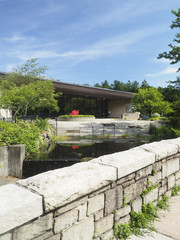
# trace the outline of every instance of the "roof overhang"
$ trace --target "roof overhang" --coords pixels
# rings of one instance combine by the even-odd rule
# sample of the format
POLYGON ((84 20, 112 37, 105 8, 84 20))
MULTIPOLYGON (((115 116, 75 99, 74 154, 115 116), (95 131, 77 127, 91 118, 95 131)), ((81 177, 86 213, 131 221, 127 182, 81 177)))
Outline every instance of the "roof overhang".
POLYGON ((107 89, 103 88, 91 87, 92 86, 81 85, 66 83, 58 81, 52 81, 56 91, 58 92, 62 92, 65 94, 82 96, 93 97, 98 97, 110 99, 123 100, 131 100, 134 96, 134 94, 133 93, 120 91, 107 89))

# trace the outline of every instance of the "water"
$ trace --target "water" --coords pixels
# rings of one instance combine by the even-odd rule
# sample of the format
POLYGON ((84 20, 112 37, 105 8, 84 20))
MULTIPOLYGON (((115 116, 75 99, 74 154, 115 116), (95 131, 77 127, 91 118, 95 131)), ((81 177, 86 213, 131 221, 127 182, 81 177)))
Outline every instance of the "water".
POLYGON ((127 150, 136 146, 143 144, 142 142, 138 141, 131 140, 127 141, 123 141, 123 138, 119 139, 106 139, 95 141, 91 140, 87 141, 86 139, 81 142, 77 141, 71 142, 57 143, 52 151, 48 154, 41 154, 36 156, 32 159, 28 161, 24 161, 23 168, 23 177, 26 178, 49 170, 53 170, 59 168, 70 166, 78 162, 85 161, 104 155, 113 153, 127 150))

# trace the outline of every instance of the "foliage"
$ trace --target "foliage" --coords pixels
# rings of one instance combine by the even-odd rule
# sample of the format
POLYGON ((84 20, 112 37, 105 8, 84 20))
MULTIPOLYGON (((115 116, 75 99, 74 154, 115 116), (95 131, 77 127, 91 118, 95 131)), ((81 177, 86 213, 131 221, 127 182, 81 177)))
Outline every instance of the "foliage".
POLYGON ((159 200, 158 198, 157 204, 157 208, 160 209, 165 210, 169 210, 169 204, 168 200, 169 200, 167 196, 165 195, 167 194, 163 194, 159 200))
POLYGON ((121 206, 125 207, 127 205, 126 198, 123 194, 123 205, 121 206))
POLYGON ((68 114, 70 115, 79 115, 79 110, 74 110, 70 113, 68 114))
POLYGON ((49 80, 43 80, 39 78, 39 74, 44 73, 46 67, 37 67, 38 63, 37 64, 37 59, 31 59, 26 62, 22 67, 19 67, 12 72, 13 73, 8 74, 5 80, 1 81, 1 87, 0 106, 3 108, 7 108, 13 111, 14 117, 19 116, 27 116, 28 113, 38 113, 46 110, 50 112, 59 110, 57 103, 55 91, 52 82, 49 80))
POLYGON ((114 232, 114 236, 117 238, 119 238, 123 240, 125 240, 130 237, 131 234, 132 236, 131 228, 130 230, 130 225, 126 223, 122 224, 118 224, 120 225, 115 224, 114 232))
POLYGON ((44 131, 45 130, 49 130, 47 129, 52 127, 51 126, 48 122, 48 121, 47 117, 46 119, 41 119, 37 117, 35 123, 34 121, 35 125, 35 127, 36 125, 39 129, 44 131))
POLYGON ((17 123, 4 122, 0 122, 1 135, 0 136, 0 143, 4 143, 9 146, 9 145, 18 144, 24 144, 25 146, 25 151, 27 159, 31 154, 35 154, 38 150, 39 144, 38 146, 38 141, 40 141, 40 135, 41 131, 46 129, 47 125, 45 120, 42 120, 42 124, 40 119, 38 119, 34 122, 18 121, 17 122, 17 123))
POLYGON ((155 227, 153 225, 154 220, 158 219, 159 218, 158 213, 158 211, 162 209, 167 210, 169 209, 168 197, 164 193, 159 200, 158 198, 157 206, 153 205, 153 203, 143 204, 140 212, 139 213, 132 211, 130 213, 130 220, 128 225, 127 223, 116 225, 118 224, 115 224, 114 231, 114 235, 116 239, 125 239, 129 238, 129 236, 133 234, 139 236, 144 236, 144 234, 151 234, 152 231, 156 231, 155 227))
MULTIPOLYGON (((180 60, 180 46, 178 46, 178 45, 180 42, 180 33, 177 33, 175 36, 175 38, 173 40, 177 45, 169 44, 170 49, 169 52, 164 52, 160 54, 159 53, 158 59, 162 58, 169 59, 171 62, 171 64, 175 64, 179 62, 180 60)), ((175 21, 172 21, 172 24, 170 25, 171 29, 178 28, 180 28, 180 9, 179 7, 178 11, 176 11, 172 10, 172 12, 176 17, 175 21)), ((180 71, 180 68, 178 68, 178 71, 180 71)))
POLYGON ((180 137, 180 130, 174 128, 170 126, 163 126, 158 128, 151 126, 150 127, 149 132, 151 135, 151 139, 149 140, 154 141, 158 141, 164 139, 168 139, 180 137))
POLYGON ((176 186, 174 186, 171 191, 171 195, 173 196, 177 196, 180 190, 180 185, 176 186))
POLYGON ((39 140, 40 133, 40 129, 33 123, 32 122, 30 123, 23 121, 17 121, 17 123, 10 123, 0 122, 1 133, 0 138, 0 142, 2 142, 8 145, 19 144, 25 144, 25 147, 26 155, 28 155, 32 153, 35 153, 38 149, 38 145, 37 141, 39 140))
POLYGON ((153 113, 151 117, 154 118, 159 118, 160 116, 160 114, 158 113, 153 113))
POLYGON ((135 93, 135 97, 132 100, 133 110, 141 112, 141 114, 144 114, 150 116, 154 113, 166 114, 173 111, 172 110, 170 103, 166 101, 164 101, 163 95, 155 88, 154 87, 150 87, 150 88, 141 89, 141 87, 138 91, 138 93, 135 93))

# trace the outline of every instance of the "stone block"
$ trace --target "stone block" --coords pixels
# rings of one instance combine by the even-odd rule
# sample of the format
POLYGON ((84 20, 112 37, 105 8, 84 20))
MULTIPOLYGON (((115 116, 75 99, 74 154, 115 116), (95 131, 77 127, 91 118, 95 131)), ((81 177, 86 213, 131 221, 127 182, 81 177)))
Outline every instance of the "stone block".
POLYGON ((135 200, 132 202, 132 210, 138 213, 139 212, 141 211, 142 205, 142 198, 139 198, 135 200))
MULTIPOLYGON (((46 240, 60 240, 60 236, 62 235, 59 234, 55 234, 57 235, 52 236, 46 240)), ((43 238, 42 240, 44 240, 43 238)))
POLYGON ((180 153, 180 136, 179 138, 166 140, 162 140, 161 142, 164 142, 170 144, 176 145, 178 148, 180 153))
POLYGON ((159 161, 155 163, 152 165, 152 168, 156 170, 157 172, 161 171, 162 165, 161 161, 159 161))
POLYGON ((167 192, 167 185, 165 185, 160 188, 159 189, 159 196, 160 196, 165 193, 167 192))
POLYGON ((167 185, 168 179, 166 178, 164 179, 162 179, 160 183, 161 183, 161 186, 167 185))
POLYGON ((113 222, 114 224, 113 218, 113 214, 111 214, 107 216, 100 220, 96 222, 95 223, 95 237, 97 237, 101 235, 109 230, 112 230, 113 228, 113 222))
POLYGON ((51 213, 47 215, 39 218, 36 220, 21 227, 15 229, 13 233, 13 240, 25 240, 34 239, 44 234, 46 234, 46 232, 52 230, 53 222, 53 214, 51 213))
POLYGON ((94 231, 94 225, 93 216, 90 217, 82 221, 75 224, 70 228, 62 232, 62 235, 61 240, 70 240, 74 239, 81 240, 89 240, 93 239, 94 231))
POLYGON ((155 142, 142 145, 139 147, 141 148, 152 153, 155 153, 156 157, 156 161, 158 161, 164 158, 168 158, 167 157, 175 154, 178 153, 178 146, 176 145, 171 144, 166 141, 161 141, 159 142, 155 142))
POLYGON ((129 150, 112 154, 102 156, 96 159, 91 160, 90 162, 97 163, 108 166, 111 166, 117 168, 118 172, 118 179, 119 179, 147 166, 155 162, 155 154, 146 151, 141 148, 135 148, 129 150))
POLYGON ((15 145, 12 145, 8 147, 8 174, 9 176, 13 176, 18 178, 22 178, 23 163, 25 156, 25 145, 23 144, 19 144, 15 145))
POLYGON ((44 234, 36 238, 33 238, 33 240, 59 240, 60 238, 60 234, 54 235, 52 231, 49 231, 44 234))
POLYGON ((87 162, 89 163, 78 163, 72 166, 51 171, 36 175, 27 179, 18 181, 19 184, 30 189, 35 191, 40 194, 44 196, 44 201, 45 211, 49 211, 62 206, 71 202, 107 185, 116 180, 116 169, 113 167, 105 166, 93 163, 87 162))
POLYGON ((179 186, 180 184, 180 179, 179 179, 176 181, 176 185, 179 186))
POLYGON ((158 199, 158 188, 156 188, 154 189, 145 195, 143 200, 144 204, 147 204, 148 202, 152 202, 158 199))
POLYGON ((56 217, 75 208, 78 207, 83 204, 87 204, 87 197, 84 197, 75 201, 74 202, 62 207, 55 211, 55 217, 56 217))
POLYGON ((76 208, 78 211, 78 221, 80 221, 84 219, 85 217, 86 219, 87 209, 87 204, 82 204, 84 205, 81 205, 77 208, 76 208))
POLYGON ((116 188, 112 189, 111 189, 105 193, 105 215, 107 215, 111 213, 116 209, 119 209, 122 205, 122 186, 117 186, 116 188))
POLYGON ((42 197, 27 190, 17 186, 13 184, 10 184, 0 187, 0 234, 2 234, 27 222, 38 217, 43 214, 42 201, 42 197))
POLYGON ((109 190, 110 189, 110 185, 104 187, 100 189, 99 188, 96 192, 95 190, 94 192, 89 194, 88 197, 90 198, 100 194, 101 193, 103 193, 109 190))
POLYGON ((94 215, 95 222, 96 221, 97 221, 103 218, 104 214, 104 210, 100 210, 99 212, 94 215))
POLYGON ((128 203, 132 200, 134 200, 140 196, 143 191, 144 191, 146 187, 147 181, 146 179, 142 179, 133 184, 129 186, 124 189, 124 195, 126 198, 126 202, 128 203))
POLYGON ((11 240, 12 238, 12 234, 10 233, 8 233, 0 236, 0 240, 11 240))
POLYGON ((176 183, 174 174, 168 177, 168 190, 172 188, 176 183))
POLYGON ((174 159, 168 161, 164 163, 163 162, 162 169, 162 178, 163 178, 167 177, 176 172, 179 171, 179 160, 178 158, 174 158, 174 159))
POLYGON ((61 231, 66 229, 70 227, 73 223, 77 222, 78 218, 78 211, 79 210, 75 209, 73 210, 72 210, 55 218, 54 221, 54 232, 57 233, 61 232, 61 231))
POLYGON ((176 177, 175 175, 176 180, 180 179, 180 171, 178 171, 177 173, 176 171, 176 177))
POLYGON ((87 212, 88 216, 95 213, 96 212, 102 209, 104 209, 104 194, 99 194, 101 195, 98 195, 89 199, 88 200, 88 208, 87 212))
POLYGON ((104 240, 108 240, 112 239, 114 235, 114 232, 115 231, 111 230, 107 232, 101 236, 101 239, 104 240))
POLYGON ((124 177, 122 178, 117 180, 117 184, 119 185, 125 183, 134 179, 135 179, 135 173, 133 173, 127 176, 128 177, 124 177))
POLYGON ((128 224, 130 220, 130 215, 126 215, 128 216, 122 218, 117 221, 118 226, 120 224, 128 223, 126 224, 128 224))
POLYGON ((152 183, 150 184, 153 185, 158 184, 162 177, 162 176, 161 172, 157 172, 154 176, 150 176, 148 177, 148 181, 152 183))
POLYGON ((131 180, 127 182, 125 182, 122 184, 123 188, 124 188, 136 182, 135 181, 134 179, 131 180))
POLYGON ((170 198, 171 196, 171 190, 170 190, 166 192, 166 196, 170 198))
POLYGON ((140 170, 136 172, 136 176, 135 179, 138 180, 142 178, 146 177, 152 173, 152 166, 153 165, 149 166, 140 170))
POLYGON ((115 221, 117 221, 121 218, 129 214, 131 210, 131 207, 128 205, 116 211, 115 216, 115 221))

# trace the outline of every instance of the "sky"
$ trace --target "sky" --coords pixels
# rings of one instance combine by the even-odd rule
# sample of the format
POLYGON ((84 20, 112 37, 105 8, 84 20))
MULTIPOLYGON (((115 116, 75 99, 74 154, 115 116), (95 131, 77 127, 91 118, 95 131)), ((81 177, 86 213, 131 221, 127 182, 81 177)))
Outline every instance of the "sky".
POLYGON ((169 50, 168 44, 172 42, 177 30, 169 27, 172 21, 176 18, 171 12, 172 9, 177 10, 180 6, 180 0, 98 0, 0 0, 0 71, 4 72, 8 72, 21 65, 28 59, 38 58, 39 66, 47 66, 48 70, 45 75, 49 78, 66 82, 78 84, 89 84, 93 86, 96 83, 100 83, 106 80, 111 84, 116 80, 126 83, 128 80, 142 82, 145 78, 149 84, 156 87, 160 86, 164 87, 168 85, 167 81, 171 80, 175 80, 177 76, 177 65, 171 65, 169 61, 164 59, 157 59, 158 54, 169 50))

